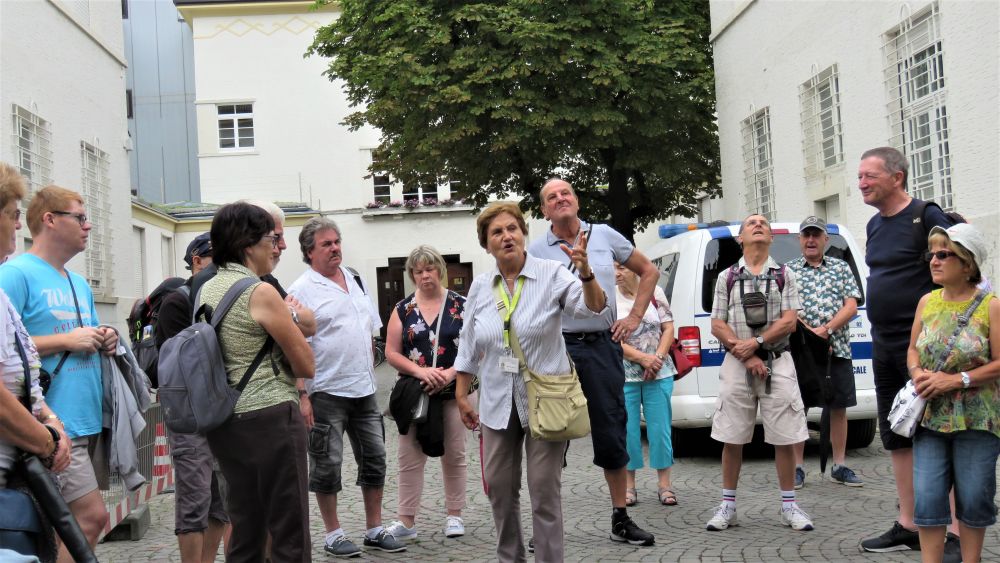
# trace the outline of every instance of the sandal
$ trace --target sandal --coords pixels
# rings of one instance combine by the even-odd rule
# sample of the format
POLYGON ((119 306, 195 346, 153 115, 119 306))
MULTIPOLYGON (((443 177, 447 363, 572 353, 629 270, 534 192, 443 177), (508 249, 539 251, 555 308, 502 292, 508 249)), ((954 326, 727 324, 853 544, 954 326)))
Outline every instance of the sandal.
POLYGON ((626 488, 626 499, 625 501, 626 507, 631 507, 637 505, 637 492, 636 488, 626 488))
POLYGON ((678 504, 675 491, 670 488, 658 488, 658 494, 659 500, 662 505, 669 506, 675 506, 678 504))

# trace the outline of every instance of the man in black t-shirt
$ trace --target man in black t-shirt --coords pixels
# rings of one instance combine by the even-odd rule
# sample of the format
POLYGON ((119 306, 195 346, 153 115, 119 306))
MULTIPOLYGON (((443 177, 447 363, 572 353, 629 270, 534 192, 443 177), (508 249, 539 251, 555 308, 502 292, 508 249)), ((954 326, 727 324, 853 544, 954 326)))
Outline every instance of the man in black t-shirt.
MULTIPOLYGON (((874 381, 876 389, 880 438, 891 456, 899 501, 899 518, 888 532, 861 542, 862 550, 873 552, 884 552, 920 548, 916 526, 913 521, 914 507, 912 441, 891 431, 887 418, 894 397, 909 379, 906 357, 915 313, 920 298, 933 289, 928 264, 921 259, 927 244, 917 245, 913 233, 915 219, 922 219, 926 230, 938 225, 948 227, 951 223, 938 206, 927 206, 922 218, 913 217, 913 212, 919 202, 906 192, 908 165, 906 157, 895 148, 881 147, 866 151, 862 156, 858 174, 858 187, 866 204, 879 210, 867 223, 866 262, 869 268, 867 288, 867 313, 872 328, 874 381)), ((960 556, 957 536, 949 535, 945 556, 946 563, 956 553, 960 556)))

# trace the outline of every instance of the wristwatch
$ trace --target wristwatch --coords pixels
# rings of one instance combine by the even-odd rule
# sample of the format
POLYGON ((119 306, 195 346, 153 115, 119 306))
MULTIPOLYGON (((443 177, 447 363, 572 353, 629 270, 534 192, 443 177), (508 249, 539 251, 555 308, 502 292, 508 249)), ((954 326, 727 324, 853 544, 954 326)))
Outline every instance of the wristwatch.
POLYGON ((971 378, 967 372, 963 371, 961 374, 961 378, 963 389, 968 389, 971 384, 971 378))
POLYGON ((759 347, 763 347, 764 343, 764 340, 762 336, 756 336, 756 338, 755 339, 759 347))
POLYGON ((290 312, 293 321, 297 326, 299 323, 299 318, 297 312, 293 307, 289 306, 288 308, 290 312))

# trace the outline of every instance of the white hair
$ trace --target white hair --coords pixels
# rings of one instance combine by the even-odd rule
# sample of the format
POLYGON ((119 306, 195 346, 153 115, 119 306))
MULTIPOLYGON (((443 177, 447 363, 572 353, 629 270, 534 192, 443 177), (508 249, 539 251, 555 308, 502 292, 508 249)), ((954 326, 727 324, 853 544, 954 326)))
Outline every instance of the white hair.
POLYGON ((242 202, 262 208, 277 222, 284 224, 285 220, 285 215, 282 209, 273 202, 264 200, 241 200, 242 202))

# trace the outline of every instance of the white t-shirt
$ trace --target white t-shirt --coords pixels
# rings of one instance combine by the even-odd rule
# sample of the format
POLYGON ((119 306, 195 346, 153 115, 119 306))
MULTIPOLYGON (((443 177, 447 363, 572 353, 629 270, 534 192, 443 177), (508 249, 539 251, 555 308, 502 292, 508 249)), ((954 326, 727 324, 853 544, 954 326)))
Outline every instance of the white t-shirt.
MULTIPOLYGON (((22 361, 18 351, 14 335, 16 331, 27 356, 32 381, 31 394, 33 413, 37 416, 41 409, 43 394, 38 382, 39 369, 41 364, 35 345, 29 336, 6 294, 0 288, 0 370, 4 387, 19 399, 23 396, 25 374, 22 361)), ((13 465, 16 451, 13 446, 0 440, 0 487, 5 486, 5 474, 13 465)))
MULTIPOLYGON (((334 282, 310 268, 288 287, 288 292, 313 311, 317 322, 316 334, 307 339, 314 352, 316 368, 314 379, 306 379, 306 388, 310 393, 321 392, 336 396, 354 398, 364 397, 375 393, 376 387, 373 364, 372 335, 383 326, 371 297, 359 287, 351 273, 344 269, 347 291, 334 282)), ((367 289, 371 287, 366 281, 361 281, 367 289)))

